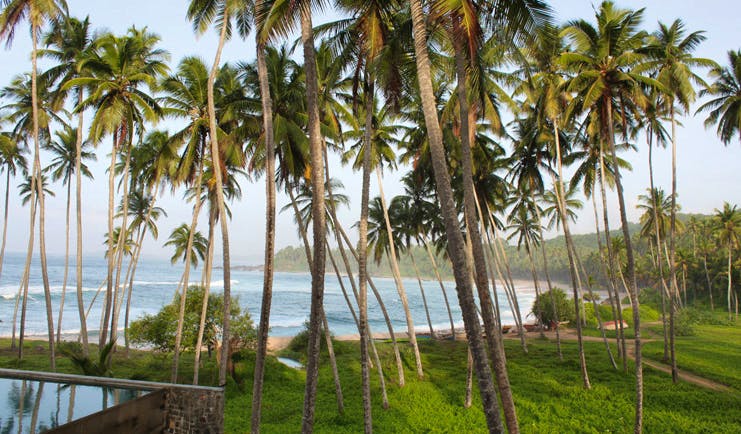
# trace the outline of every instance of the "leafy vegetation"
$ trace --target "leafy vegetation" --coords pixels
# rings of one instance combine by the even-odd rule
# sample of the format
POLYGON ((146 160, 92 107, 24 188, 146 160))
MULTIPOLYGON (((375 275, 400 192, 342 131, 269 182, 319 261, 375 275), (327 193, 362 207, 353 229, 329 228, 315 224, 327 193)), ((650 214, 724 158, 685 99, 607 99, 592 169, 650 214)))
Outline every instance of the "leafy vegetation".
MULTIPOLYGON (((177 295, 170 304, 163 306, 158 313, 147 315, 131 323, 129 333, 130 338, 133 343, 164 352, 170 352, 174 350, 176 330, 178 317, 180 299, 177 295)), ((193 350, 196 344, 200 321, 205 290, 202 286, 194 285, 189 287, 186 299, 186 310, 181 345, 183 350, 193 350)), ((233 299, 231 305, 231 335, 239 345, 235 350, 242 348, 255 348, 256 332, 248 312, 241 309, 237 300, 233 299)), ((223 295, 210 292, 203 341, 209 347, 209 354, 220 338, 222 323, 223 295)))

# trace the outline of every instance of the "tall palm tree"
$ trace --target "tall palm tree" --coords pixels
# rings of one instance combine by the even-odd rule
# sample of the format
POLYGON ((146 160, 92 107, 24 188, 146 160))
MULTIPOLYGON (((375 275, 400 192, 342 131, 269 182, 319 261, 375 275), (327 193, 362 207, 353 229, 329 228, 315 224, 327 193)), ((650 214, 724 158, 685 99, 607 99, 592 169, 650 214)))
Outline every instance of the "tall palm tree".
POLYGON ((721 210, 716 209, 713 219, 717 236, 720 243, 726 247, 727 251, 727 267, 728 289, 727 296, 729 319, 731 319, 731 306, 732 280, 732 261, 734 249, 738 249, 741 244, 741 212, 736 205, 732 205, 726 202, 721 210))
MULTIPOLYGON (((8 47, 12 42, 16 29, 22 21, 28 18, 30 26, 32 44, 31 61, 32 65, 31 80, 32 114, 32 130, 31 135, 34 146, 34 161, 32 171, 40 177, 41 172, 39 132, 40 125, 39 118, 39 103, 37 89, 37 74, 38 39, 41 28, 48 21, 55 21, 66 11, 67 6, 65 0, 1 0, 0 5, 3 9, 0 15, 0 40, 5 40, 8 47)), ((39 228, 41 269, 45 296, 51 365, 52 370, 56 370, 55 351, 53 337, 53 322, 51 310, 51 299, 47 269, 45 238, 45 206, 43 189, 39 185, 36 189, 39 196, 39 228)), ((30 265, 33 243, 35 224, 35 202, 31 207, 31 217, 27 259, 27 270, 30 265)), ((22 355, 22 344, 19 349, 19 359, 22 355)))
POLYGON ((717 133, 725 145, 730 143, 734 136, 738 134, 741 140, 741 50, 728 52, 729 66, 718 66, 711 69, 710 76, 716 80, 707 88, 700 91, 700 97, 710 95, 714 98, 702 105, 696 112, 708 110, 709 114, 705 121, 706 128, 717 123, 717 133))
MULTIPOLYGON (((126 35, 120 37, 110 34, 103 35, 97 41, 94 54, 84 59, 82 66, 90 69, 92 75, 70 79, 62 89, 70 89, 80 86, 90 88, 89 96, 76 107, 76 112, 90 107, 95 111, 90 128, 90 139, 97 144, 106 136, 112 135, 111 162, 109 166, 108 227, 108 250, 114 251, 113 229, 116 164, 120 152, 129 157, 135 129, 142 130, 144 121, 156 121, 163 113, 156 100, 140 87, 147 85, 150 89, 155 87, 157 78, 166 72, 167 53, 155 47, 160 38, 148 31, 131 28, 126 35)), ((116 259, 111 254, 108 258, 107 280, 103 316, 104 321, 99 340, 100 345, 105 345, 114 307, 114 266, 116 259)), ((115 338, 117 329, 111 326, 111 339, 115 338)), ((124 179, 128 177, 128 171, 124 171, 124 179)), ((128 182, 124 181, 124 187, 128 189, 128 182)))
MULTIPOLYGON (((318 197, 324 197, 323 138, 320 130, 319 97, 312 17, 312 2, 308 0, 292 2, 274 2, 265 22, 266 31, 287 35, 295 23, 299 18, 304 61, 304 70, 306 78, 306 103, 308 115, 307 129, 309 138, 312 192, 318 197)), ((307 374, 304 402, 304 415, 302 421, 302 432, 312 432, 313 428, 316 397, 321 328, 321 312, 323 303, 326 250, 325 242, 326 233, 324 201, 313 201, 312 215, 313 251, 312 290, 309 333, 308 358, 306 370, 307 374)))
POLYGON ((463 237, 459 228, 455 204, 443 146, 443 137, 437 112, 428 48, 428 35, 423 4, 421 0, 411 0, 410 5, 417 70, 417 78, 423 109, 435 181, 448 241, 448 255, 452 261, 459 301, 464 321, 469 347, 472 354, 484 411, 489 429, 493 432, 501 432, 503 428, 499 412, 498 399, 495 392, 485 346, 482 336, 468 272, 469 268, 463 237))
MULTIPOLYGON (((90 31, 90 25, 88 17, 81 21, 67 16, 64 20, 54 22, 51 29, 44 38, 44 43, 47 48, 41 53, 45 56, 53 59, 59 63, 48 70, 44 73, 53 78, 58 77, 61 86, 68 81, 74 78, 87 75, 91 72, 82 66, 84 59, 90 56, 94 45, 90 31)), ((76 184, 76 291, 81 334, 84 356, 89 352, 87 327, 85 316, 82 289, 83 244, 82 239, 82 162, 83 128, 84 112, 80 110, 77 114, 76 160, 75 164, 76 184)), ((74 99, 75 105, 79 105, 84 99, 84 88, 79 86, 74 91, 74 99)), ((59 88, 56 95, 60 98, 65 98, 67 92, 61 92, 59 88)))
MULTIPOLYGON (((564 31, 574 44, 575 53, 563 54, 562 60, 567 69, 577 71, 569 86, 569 90, 577 93, 577 105, 584 110, 592 110, 599 115, 600 140, 607 145, 613 160, 617 160, 615 141, 613 108, 617 99, 642 105, 645 100, 640 84, 661 87, 659 83, 631 70, 642 58, 634 51, 643 44, 645 32, 638 30, 643 16, 643 9, 635 11, 619 9, 612 2, 604 1, 596 13, 597 28, 584 20, 572 21, 564 31)), ((631 294, 634 319, 635 343, 636 389, 635 433, 641 433, 643 423, 643 376, 641 354, 640 323, 634 255, 628 225, 620 168, 615 165, 615 182, 618 194, 621 223, 626 250, 628 287, 631 294)))
MULTIPOLYGON (((63 185, 67 186, 66 212, 65 219, 65 261, 59 312, 57 320, 57 345, 61 338, 61 328, 68 276, 69 251, 70 213, 72 177, 77 169, 77 142, 78 132, 75 128, 65 125, 64 129, 55 133, 57 140, 52 142, 48 147, 54 157, 50 163, 44 170, 51 173, 52 182, 61 180, 63 185)), ((97 160, 96 154, 84 148, 92 148, 92 142, 84 141, 80 146, 80 155, 81 161, 79 167, 83 175, 90 179, 94 177, 82 160, 97 160)))
POLYGON ((267 38, 263 32, 265 12, 268 8, 268 0, 255 0, 254 9, 257 68, 262 110, 263 126, 263 138, 266 156, 265 174, 266 188, 266 226, 264 260, 263 294, 257 344, 252 397, 251 432, 255 434, 259 433, 264 375, 264 365, 266 357, 273 283, 275 247, 275 220, 276 196, 275 167, 275 148, 273 114, 273 104, 270 92, 270 85, 266 60, 266 50, 267 38))
POLYGON ((695 101, 696 93, 693 84, 707 87, 705 81, 692 69, 700 67, 714 67, 718 65, 712 60, 692 57, 692 51, 705 39, 704 32, 700 31, 693 32, 686 36, 683 22, 677 18, 670 26, 660 22, 658 31, 653 34, 645 49, 650 60, 644 63, 643 68, 656 69, 656 80, 663 85, 662 91, 669 114, 671 123, 672 161, 672 179, 669 242, 669 264, 672 287, 670 309, 670 346, 673 383, 679 381, 675 355, 674 342, 675 297, 679 297, 675 266, 676 202, 677 193, 676 189, 677 179, 676 173, 677 125, 677 107, 688 111, 691 103, 695 101))
MULTIPOLYGON (((249 7, 249 2, 242 0, 229 1, 225 0, 193 0, 188 4, 187 17, 193 24, 193 28, 196 33, 203 34, 214 22, 219 30, 219 37, 213 63, 207 81, 207 107, 209 122, 209 128, 210 150, 212 165, 217 170, 213 171, 218 209, 220 220, 222 240, 222 252, 224 291, 224 297, 222 335, 222 348, 219 375, 219 384, 223 386, 226 382, 226 369, 229 355, 231 286, 231 277, 228 230, 224 194, 224 183, 222 170, 218 170, 222 167, 221 149, 219 143, 214 92, 214 84, 220 67, 222 50, 226 41, 231 34, 232 21, 236 19, 236 24, 241 27, 248 26, 252 22, 251 15, 253 8, 249 7)), ((247 34, 246 30, 240 33, 247 34)))
MULTIPOLYGON (((202 202, 201 190, 206 159, 206 152, 209 129, 207 92, 208 72, 203 60, 193 57, 188 57, 182 60, 175 75, 163 80, 163 88, 169 93, 165 100, 171 108, 168 114, 174 117, 189 119, 185 127, 173 135, 170 140, 185 143, 185 148, 179 161, 173 180, 175 184, 184 183, 194 186, 196 190, 193 196, 194 202, 189 233, 189 244, 193 243, 202 202)), ((179 350, 184 320, 187 291, 182 291, 180 295, 180 306, 175 337, 175 349, 173 358, 172 377, 171 381, 176 383, 179 364, 179 350)), ((182 277, 183 287, 188 288, 191 262, 187 257, 184 262, 185 266, 182 277)), ((189 245, 185 250, 187 256, 192 251, 189 245)), ((219 129, 216 135, 224 133, 219 129)))

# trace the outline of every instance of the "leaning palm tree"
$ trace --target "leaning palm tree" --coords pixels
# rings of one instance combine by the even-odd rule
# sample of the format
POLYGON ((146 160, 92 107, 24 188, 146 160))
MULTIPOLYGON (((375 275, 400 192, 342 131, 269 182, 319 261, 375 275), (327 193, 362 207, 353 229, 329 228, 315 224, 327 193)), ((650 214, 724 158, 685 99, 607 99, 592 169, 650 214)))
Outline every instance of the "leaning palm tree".
POLYGON ((459 228, 458 217, 443 145, 443 137, 438 116, 428 48, 428 32, 422 0, 411 0, 410 5, 417 71, 417 80, 422 103, 426 129, 428 136, 431 161, 447 239, 448 255, 453 265, 457 291, 465 326, 469 347, 472 354, 484 411, 489 429, 494 432, 502 432, 502 423, 485 345, 482 336, 468 271, 470 267, 466 255, 465 242, 459 228))
POLYGON ((711 100, 702 105, 696 112, 708 111, 709 115, 705 121, 706 128, 717 123, 717 134, 727 146, 736 134, 741 140, 741 50, 728 51, 729 66, 716 66, 710 72, 710 76, 716 80, 707 88, 700 91, 700 96, 713 96, 711 100))
POLYGON ((713 219, 716 233, 720 243, 726 247, 728 260, 727 265, 728 290, 727 295, 729 321, 731 318, 731 312, 732 276, 732 262, 734 249, 738 249, 741 245, 741 212, 736 205, 732 205, 726 202, 721 210, 716 209, 713 219))
MULTIPOLYGON (((63 130, 55 132, 57 140, 52 142, 48 147, 54 157, 50 164, 44 170, 50 172, 52 181, 61 180, 63 185, 67 186, 66 210, 65 219, 65 261, 62 285, 62 292, 60 300, 59 315, 57 319, 57 345, 61 338, 61 330, 69 267, 69 248, 70 214, 72 178, 78 168, 77 160, 78 150, 77 138, 79 132, 74 128, 65 125, 63 130)), ((80 146, 80 160, 79 169, 86 178, 93 179, 92 174, 82 160, 97 160, 96 154, 85 149, 92 147, 92 142, 84 141, 80 146)))
MULTIPOLYGON (((38 39, 40 31, 46 21, 53 21, 61 17, 67 6, 65 0, 1 0, 0 5, 3 9, 0 15, 0 40, 5 40, 7 45, 11 44, 17 28, 24 19, 28 18, 30 26, 32 44, 31 61, 32 65, 31 80, 32 114, 32 128, 31 135, 34 146, 34 159, 32 171, 39 177, 41 173, 39 131, 40 127, 39 118, 39 103, 37 91, 37 69, 38 39)), ((39 229, 41 266, 46 305, 51 366, 52 370, 56 370, 55 351, 53 340, 53 322, 51 310, 51 299, 47 269, 45 238, 45 206, 43 190, 40 186, 36 188, 39 196, 39 229)), ((35 224, 35 205, 32 204, 27 260, 27 270, 30 265, 33 243, 35 224)), ((22 344, 19 349, 19 359, 22 355, 22 344)))

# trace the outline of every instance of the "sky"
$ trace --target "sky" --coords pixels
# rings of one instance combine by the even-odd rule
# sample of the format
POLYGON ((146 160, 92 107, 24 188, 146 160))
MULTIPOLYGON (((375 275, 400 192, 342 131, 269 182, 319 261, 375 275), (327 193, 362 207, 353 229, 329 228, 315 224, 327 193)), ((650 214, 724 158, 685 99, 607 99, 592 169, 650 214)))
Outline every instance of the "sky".
MULTIPOLYGON (((705 115, 691 116, 699 105, 695 103, 689 115, 680 119, 682 125, 678 131, 678 200, 683 212, 710 214, 725 201, 741 205, 741 141, 736 140, 724 147, 713 129, 704 129, 705 115)), ((131 26, 145 27, 161 36, 161 47, 169 51, 173 69, 184 56, 199 55, 210 65, 217 42, 215 30, 196 37, 186 17, 187 2, 167 0, 156 1, 130 0, 125 2, 77 0, 67 0, 71 15, 78 17, 89 15, 92 27, 122 34, 131 26)), ((727 64, 727 50, 741 49, 741 28, 737 19, 741 7, 735 0, 677 1, 660 1, 652 2, 624 0, 616 2, 619 7, 634 9, 644 7, 644 29, 654 31, 659 20, 667 24, 680 17, 689 31, 704 30, 707 40, 696 49, 695 55, 727 64)), ((232 265, 261 264, 263 260, 265 216, 265 178, 242 180, 243 198, 232 206, 233 218, 230 225, 232 265)), ((111 145, 109 137, 98 144, 98 162, 89 164, 96 180, 83 180, 83 240, 86 255, 103 254, 103 235, 107 230, 107 155, 111 145)), ((183 201, 182 192, 158 198, 158 203, 169 215, 158 222, 160 234, 159 240, 147 239, 143 257, 169 258, 172 249, 162 246, 172 230, 182 223, 190 221, 191 207, 183 201)), ((623 175, 629 220, 638 221, 637 196, 644 193, 648 183, 647 153, 644 138, 637 139, 638 151, 623 155, 633 166, 632 172, 623 175)), ((20 28, 10 48, 0 47, 0 86, 8 85, 14 75, 30 70, 30 37, 26 28, 20 28)), ((64 255, 66 191, 61 185, 55 185, 56 197, 47 199, 47 251, 52 255, 64 255)), ((18 180, 11 180, 7 250, 11 252, 23 252, 27 246, 29 209, 21 206, 16 187, 18 180)), ((337 157, 330 157, 330 174, 345 183, 344 193, 350 197, 350 207, 339 211, 339 218, 348 228, 359 218, 360 175, 342 166, 337 157)), ((582 17, 592 23, 598 3, 585 0, 562 0, 550 2, 558 23, 582 17)), ((226 44, 222 58, 223 62, 254 61, 254 41, 235 39, 226 44)), ((278 249, 300 243, 290 213, 280 213, 277 220, 276 243, 278 249)), ((654 154, 656 185, 670 191, 671 153, 667 150, 657 150, 654 154)), ((576 233, 594 232, 591 204, 587 202, 572 230, 576 233)), ((385 172, 384 187, 387 199, 402 192, 398 179, 406 169, 401 166, 397 172, 385 172)), ((608 204, 612 224, 618 228, 618 200, 612 193, 608 204)), ((176 131, 182 125, 166 120, 156 127, 176 131)), ((330 11, 316 17, 315 24, 336 18, 330 11)), ((277 206, 279 210, 289 202, 287 196, 279 193, 277 206)), ((207 232, 206 216, 199 221, 199 231, 207 232)), ((378 187, 372 183, 371 197, 378 194, 378 187)), ((0 188, 5 188, 3 175, 0 188)))

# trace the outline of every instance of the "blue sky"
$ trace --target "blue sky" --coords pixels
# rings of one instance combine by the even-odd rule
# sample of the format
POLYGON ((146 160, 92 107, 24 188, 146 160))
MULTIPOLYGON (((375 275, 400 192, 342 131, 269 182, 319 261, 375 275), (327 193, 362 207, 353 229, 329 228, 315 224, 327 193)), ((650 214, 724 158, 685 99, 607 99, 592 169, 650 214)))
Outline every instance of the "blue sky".
MULTIPOLYGON (((678 134, 678 199, 683 212, 711 213, 725 201, 741 204, 741 193, 738 187, 741 183, 741 144, 738 140, 724 147, 713 130, 706 130, 703 125, 704 115, 683 117, 678 134)), ((68 0, 71 14, 78 17, 90 16, 92 26, 121 34, 134 23, 138 27, 145 26, 162 37, 161 46, 170 52, 173 67, 186 55, 199 55, 211 64, 216 43, 215 31, 196 37, 185 17, 187 1, 158 1, 129 0, 125 2, 68 0)), ((634 9, 646 6, 644 27, 651 32, 659 19, 668 24, 678 17, 684 21, 688 30, 705 30, 707 39, 695 53, 698 57, 707 57, 725 65, 728 50, 741 48, 741 27, 738 23, 739 4, 731 0, 641 2, 624 0, 616 3, 621 7, 634 9)), ((243 199, 232 207, 234 216, 230 228, 233 263, 261 263, 264 231, 264 179, 243 182, 243 199)), ((97 180, 84 182, 84 240, 86 253, 94 254, 101 252, 107 217, 106 154, 110 148, 110 139, 105 139, 98 147, 99 161, 91 166, 97 180)), ((146 240, 145 255, 169 257, 170 251, 162 245, 173 228, 190 219, 190 207, 184 204, 181 193, 164 197, 157 203, 166 209, 170 217, 160 220, 160 240, 146 240)), ((20 28, 11 48, 0 50, 0 86, 6 86, 14 75, 30 70, 30 44, 28 30, 20 28)), ((637 220, 639 214, 635 207, 637 195, 643 194, 648 183, 647 154, 643 137, 636 140, 640 150, 624 156, 633 164, 633 172, 624 175, 630 220, 637 220)), ((50 254, 62 254, 64 250, 64 232, 65 194, 61 186, 56 186, 57 196, 47 201, 47 246, 50 254)), ((24 251, 27 242, 28 208, 20 208, 15 181, 11 181, 10 219, 7 250, 24 251)), ((360 177, 350 169, 341 167, 336 157, 330 163, 331 174, 345 182, 345 192, 352 199, 351 208, 342 212, 340 217, 348 228, 359 216, 360 177)), ((582 17, 592 22, 597 3, 584 0, 551 1, 558 22, 582 17)), ((228 43, 223 54, 223 61, 252 61, 254 57, 254 42, 235 39, 228 43)), ((292 219, 287 213, 278 216, 277 246, 296 245, 298 240, 292 219)), ((660 149, 654 156, 657 185, 668 190, 670 186, 670 152, 660 149)), ((589 232, 594 230, 591 205, 587 202, 574 232, 589 232)), ((384 185, 388 197, 399 193, 398 173, 386 173, 384 185)), ((613 195, 609 203, 612 223, 618 227, 617 200, 613 195)), ((157 127, 174 131, 179 125, 168 120, 157 127)), ((289 202, 286 196, 278 195, 278 209, 289 202)), ((333 18, 331 13, 316 18, 316 22, 333 18)), ((206 221, 202 218, 199 229, 205 232, 206 221)), ((370 194, 378 194, 375 185, 370 194)))

